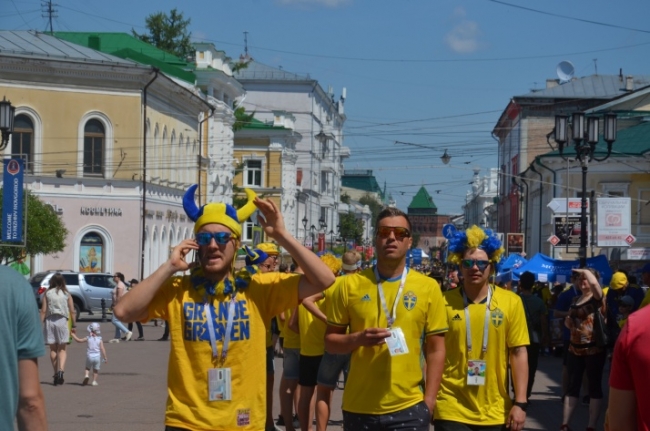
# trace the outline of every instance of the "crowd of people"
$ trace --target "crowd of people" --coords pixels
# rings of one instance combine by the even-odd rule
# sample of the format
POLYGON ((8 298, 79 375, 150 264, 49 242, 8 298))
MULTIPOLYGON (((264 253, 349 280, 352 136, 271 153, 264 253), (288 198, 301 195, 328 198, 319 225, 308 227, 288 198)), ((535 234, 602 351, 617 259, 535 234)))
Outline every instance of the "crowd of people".
MULTIPOLYGON (((564 355, 563 414, 557 428, 570 431, 571 418, 582 393, 588 397, 589 417, 586 429, 594 431, 606 407, 601 384, 605 362, 612 359, 609 408, 605 423, 610 431, 648 429, 650 411, 638 407, 650 389, 644 369, 650 361, 646 340, 650 306, 633 314, 650 299, 620 271, 604 289, 595 270, 575 268, 569 288, 536 289, 535 273, 523 273, 516 292, 490 282, 504 249, 496 234, 477 226, 455 233, 449 242, 448 268, 424 273, 408 266, 406 256, 413 243, 408 215, 393 207, 380 212, 375 223, 376 264, 362 270, 357 253, 348 251, 341 258, 328 254, 318 257, 289 234, 276 204, 247 190, 248 202, 240 209, 219 202, 196 207, 193 186, 182 200, 185 212, 194 223, 194 237, 177 244, 168 260, 143 281, 131 280, 129 290, 123 274, 116 272, 112 319, 116 341, 133 337, 129 322, 165 321, 171 346, 168 364, 168 396, 164 421, 165 431, 212 430, 273 430, 280 424, 287 430, 311 430, 314 419, 317 431, 327 430, 334 389, 343 385, 343 430, 429 430, 432 423, 437 431, 524 430, 539 354, 551 347, 552 318, 563 319, 563 344, 553 346, 564 355), (266 236, 275 241, 245 248, 245 267, 235 269, 243 223, 257 210, 266 236), (276 343, 283 356, 279 398, 281 415, 276 422, 272 415, 276 343), (280 267, 280 247, 291 257, 293 264, 280 267)), ((20 430, 47 429, 36 359, 44 354, 43 341, 49 346, 55 385, 63 384, 68 338, 88 345, 84 384, 96 386, 102 361, 108 360, 98 324, 90 323, 85 337, 77 336, 73 306, 62 277, 54 275, 41 307, 40 322, 32 301, 29 308, 23 279, 9 268, 0 267, 0 317, 4 324, 0 368, 12 371, 10 380, 0 379, 0 387, 10 400, 0 407, 0 429, 11 429, 15 418, 20 430)), ((644 283, 650 282, 650 264, 643 268, 644 283)))

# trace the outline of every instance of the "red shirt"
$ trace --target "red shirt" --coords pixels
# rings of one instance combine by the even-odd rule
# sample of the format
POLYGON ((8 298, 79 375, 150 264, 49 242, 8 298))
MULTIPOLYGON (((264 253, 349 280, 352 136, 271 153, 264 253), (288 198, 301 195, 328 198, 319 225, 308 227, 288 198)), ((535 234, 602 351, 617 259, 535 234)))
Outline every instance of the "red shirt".
POLYGON ((610 375, 610 387, 620 390, 634 391, 636 397, 637 425, 639 430, 650 431, 650 410, 646 404, 650 397, 650 374, 648 370, 650 366, 650 332, 648 328, 650 324, 650 307, 645 307, 630 315, 618 338, 614 352, 610 375))

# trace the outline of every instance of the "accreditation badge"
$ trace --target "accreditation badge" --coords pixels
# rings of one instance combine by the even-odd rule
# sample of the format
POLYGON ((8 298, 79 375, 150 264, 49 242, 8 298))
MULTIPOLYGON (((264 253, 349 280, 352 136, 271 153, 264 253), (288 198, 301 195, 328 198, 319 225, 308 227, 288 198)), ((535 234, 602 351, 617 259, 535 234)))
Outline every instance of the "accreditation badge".
POLYGON ((208 369, 209 401, 227 401, 232 400, 231 387, 231 368, 213 368, 215 369, 208 369))
POLYGON ((409 352, 406 342, 404 334, 401 328, 391 328, 390 331, 391 335, 385 339, 389 352, 391 356, 396 356, 406 354, 409 352))
POLYGON ((485 385, 486 365, 486 361, 482 360, 469 360, 467 368, 467 385, 480 386, 485 385))

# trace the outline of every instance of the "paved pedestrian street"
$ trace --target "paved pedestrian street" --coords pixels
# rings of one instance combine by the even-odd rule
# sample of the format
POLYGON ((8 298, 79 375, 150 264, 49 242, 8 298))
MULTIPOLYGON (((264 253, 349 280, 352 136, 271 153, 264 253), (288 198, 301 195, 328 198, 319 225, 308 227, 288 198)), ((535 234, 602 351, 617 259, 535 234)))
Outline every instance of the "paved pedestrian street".
MULTIPOLYGON (((164 430, 164 414, 166 398, 166 373, 170 342, 155 341, 162 336, 163 328, 149 323, 143 326, 145 341, 132 341, 113 344, 107 341, 113 338, 114 328, 109 321, 100 324, 109 361, 103 364, 98 380, 99 386, 81 386, 84 374, 86 345, 74 342, 68 348, 68 358, 65 370, 65 385, 56 387, 52 385, 52 367, 47 356, 39 360, 40 378, 46 399, 47 415, 50 431, 137 431, 164 430)), ((561 358, 541 357, 525 430, 557 430, 561 423, 562 406, 559 399, 561 371, 561 358)), ((342 417, 340 408, 342 392, 337 390, 334 395, 332 416, 328 430, 341 430, 342 417)), ((588 406, 579 405, 572 421, 573 429, 586 428, 588 406)), ((274 412, 274 419, 279 415, 278 387, 281 373, 282 359, 276 357, 275 364, 276 368, 274 412)), ((86 336, 86 326, 92 321, 88 315, 82 314, 82 319, 78 322, 77 329, 80 337, 86 336)), ((606 367, 604 383, 608 377, 608 367, 606 367)), ((602 415, 598 429, 602 430, 602 415)))

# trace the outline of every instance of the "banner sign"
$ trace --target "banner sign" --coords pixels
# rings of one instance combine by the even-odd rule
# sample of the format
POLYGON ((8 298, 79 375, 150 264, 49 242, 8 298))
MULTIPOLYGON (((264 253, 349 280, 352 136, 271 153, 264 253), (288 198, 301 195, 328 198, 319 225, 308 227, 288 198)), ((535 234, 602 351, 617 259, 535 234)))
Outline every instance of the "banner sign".
POLYGON ((523 253, 525 248, 524 241, 524 233, 507 233, 507 254, 509 255, 513 253, 519 253, 519 254, 523 253))
POLYGON ((628 239, 631 233, 631 201, 629 197, 626 198, 599 198, 597 201, 597 220, 598 226, 597 247, 628 247, 633 242, 628 239))
MULTIPOLYGON (((563 216, 553 216, 554 226, 554 232, 560 241, 554 245, 559 247, 561 246, 580 247, 580 236, 582 227, 581 224, 581 216, 571 216, 567 217, 563 216)), ((587 217, 587 240, 587 244, 589 244, 589 232, 588 228, 589 224, 589 217, 587 217)))
POLYGON ((23 226, 22 222, 23 208, 23 179, 24 175, 22 159, 4 159, 3 170, 3 196, 2 219, 2 241, 19 243, 23 242, 23 226))

